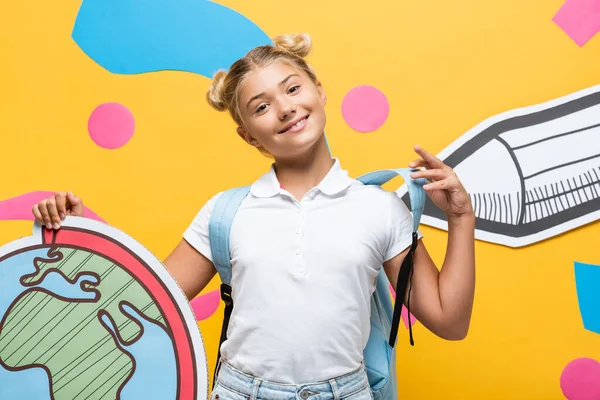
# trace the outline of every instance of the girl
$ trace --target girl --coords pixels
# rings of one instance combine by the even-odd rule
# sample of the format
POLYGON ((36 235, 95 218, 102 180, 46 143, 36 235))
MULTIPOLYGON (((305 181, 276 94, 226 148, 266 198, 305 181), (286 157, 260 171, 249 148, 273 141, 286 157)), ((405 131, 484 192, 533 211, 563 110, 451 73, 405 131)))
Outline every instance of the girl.
MULTIPOLYGON (((237 133, 245 142, 274 159, 273 168, 255 182, 240 208, 231 232, 232 285, 235 304, 226 339, 221 348, 221 363, 212 399, 307 399, 368 399, 372 397, 363 363, 363 350, 369 336, 370 299, 381 264, 394 286, 402 262, 411 243, 412 216, 397 194, 351 179, 338 160, 330 155, 324 134, 326 96, 323 86, 304 59, 312 45, 307 34, 277 36, 274 46, 258 46, 232 65, 229 71, 217 72, 207 95, 208 103, 218 111, 228 111, 237 125, 237 133)), ((415 145, 419 158, 408 165, 413 168, 423 167, 411 176, 430 180, 425 188, 433 203, 446 213, 448 221, 448 243, 446 256, 440 272, 421 243, 417 247, 410 293, 412 314, 426 327, 439 337, 450 340, 461 340, 467 335, 473 302, 475 278, 474 253, 474 214, 468 195, 453 170, 426 151, 415 145)), ((215 275, 208 238, 208 221, 218 193, 200 211, 184 234, 182 240, 164 262, 189 299, 200 293, 215 275)), ((35 218, 49 228, 58 229, 66 215, 83 215, 83 202, 70 192, 57 194, 32 207, 35 218)))

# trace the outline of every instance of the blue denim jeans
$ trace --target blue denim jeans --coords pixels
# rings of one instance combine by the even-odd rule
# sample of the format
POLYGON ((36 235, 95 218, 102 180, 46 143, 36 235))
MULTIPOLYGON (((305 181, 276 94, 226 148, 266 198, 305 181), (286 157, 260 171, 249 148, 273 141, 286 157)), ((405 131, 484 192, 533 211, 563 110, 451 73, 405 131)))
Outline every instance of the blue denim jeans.
POLYGON ((209 400, 345 400, 372 400, 373 398, 364 366, 348 374, 322 382, 295 385, 270 382, 242 373, 225 362, 221 362, 215 386, 209 400))

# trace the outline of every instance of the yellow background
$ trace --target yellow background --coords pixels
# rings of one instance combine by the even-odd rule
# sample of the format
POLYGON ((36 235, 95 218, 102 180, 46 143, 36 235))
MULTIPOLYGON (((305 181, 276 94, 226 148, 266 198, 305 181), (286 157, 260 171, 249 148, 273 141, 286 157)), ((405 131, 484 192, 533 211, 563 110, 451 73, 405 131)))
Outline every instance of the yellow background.
MULTIPOLYGON (((211 110, 203 98, 209 79, 185 72, 162 72, 131 76, 110 74, 86 56, 69 36, 81 1, 67 0, 59 2, 14 1, 5 3, 0 18, 0 142, 1 200, 36 190, 72 190, 106 221, 129 234, 163 259, 180 240, 181 235, 205 201, 222 189, 253 182, 271 163, 239 139, 228 116, 211 110), (137 126, 132 141, 118 150, 106 150, 93 143, 87 132, 87 120, 95 106, 114 100, 131 109, 137 126)), ((376 0, 365 2, 304 0, 300 2, 262 1, 220 1, 245 15, 271 36, 283 33, 308 32, 314 40, 314 50, 309 59, 326 87, 329 101, 327 133, 333 152, 354 177, 377 168, 404 167, 414 157, 412 146, 415 142, 436 154, 472 126, 497 113, 553 99, 599 83, 600 36, 579 49, 551 20, 563 0, 445 1, 376 0), (341 102, 348 89, 361 84, 373 85, 386 93, 391 109, 388 120, 378 131, 364 134, 351 130, 341 117, 341 102)), ((596 223, 519 250, 477 241, 477 283, 475 307, 469 337, 461 342, 447 342, 435 337, 420 325, 415 326, 416 347, 408 346, 407 332, 401 327, 398 351, 401 399, 562 399, 559 377, 567 363, 578 357, 600 358, 600 335, 584 330, 578 308, 572 262, 600 263, 598 248, 600 224, 596 223)), ((214 367, 223 306, 215 315, 200 324, 208 352, 210 372, 214 367)), ((447 233, 424 226, 425 242, 439 266, 443 260, 447 233)), ((0 244, 31 234, 30 221, 4 221, 0 223, 0 244)), ((215 279, 205 291, 215 290, 219 283, 215 279)), ((495 167, 481 164, 482 171, 495 167)))

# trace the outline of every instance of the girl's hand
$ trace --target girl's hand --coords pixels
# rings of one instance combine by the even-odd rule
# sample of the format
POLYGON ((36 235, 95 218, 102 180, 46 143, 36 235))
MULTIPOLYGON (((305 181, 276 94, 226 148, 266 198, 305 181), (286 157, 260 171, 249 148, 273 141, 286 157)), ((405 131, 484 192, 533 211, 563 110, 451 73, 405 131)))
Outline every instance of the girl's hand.
POLYGON ((421 167, 425 169, 410 174, 412 178, 423 178, 427 179, 429 183, 423 186, 433 203, 443 211, 449 219, 473 215, 473 208, 469 197, 465 189, 453 169, 449 167, 437 158, 418 146, 415 146, 415 152, 420 155, 420 158, 410 163, 408 167, 417 168, 421 167))
POLYGON ((45 225, 47 229, 60 229, 62 219, 63 220, 68 216, 84 216, 84 208, 82 200, 71 192, 58 192, 55 195, 41 201, 37 204, 33 206, 32 211, 36 219, 40 224, 45 225))

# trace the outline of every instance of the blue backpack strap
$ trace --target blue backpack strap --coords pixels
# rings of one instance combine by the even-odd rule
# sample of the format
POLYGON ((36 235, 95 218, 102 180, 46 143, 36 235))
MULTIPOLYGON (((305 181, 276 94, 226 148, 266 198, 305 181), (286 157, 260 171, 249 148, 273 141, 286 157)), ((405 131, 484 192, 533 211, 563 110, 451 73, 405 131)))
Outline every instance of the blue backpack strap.
POLYGON ((417 231, 423 213, 426 197, 426 195, 422 186, 427 183, 424 178, 414 179, 410 177, 410 173, 418 171, 417 169, 404 168, 400 169, 380 170, 371 172, 362 176, 357 179, 366 185, 377 185, 381 186, 398 175, 402 176, 407 186, 411 205, 411 211, 413 215, 413 232, 417 231))
MULTIPOLYGON (((415 169, 404 168, 400 169, 379 170, 369 173, 362 176, 356 179, 367 185, 377 185, 381 186, 398 175, 403 177, 408 189, 411 206, 411 210, 413 215, 412 243, 409 251, 402 263, 397 279, 396 290, 396 301, 393 308, 392 315, 392 321, 389 340, 390 348, 395 346, 401 315, 401 310, 407 287, 409 290, 409 295, 407 305, 408 312, 410 312, 410 291, 409 282, 412 278, 413 266, 413 258, 418 242, 418 238, 417 231, 424 208, 426 197, 425 190, 421 187, 427 183, 426 179, 422 178, 416 179, 411 178, 410 175, 415 169)), ((378 286, 377 293, 383 288, 381 280, 385 278, 385 272, 382 271, 378 280, 378 286)), ((412 330, 412 325, 409 317, 409 324, 410 344, 414 345, 412 330)), ((385 301, 382 305, 389 315, 389 307, 385 301)))
POLYGON ((250 191, 250 186, 230 189, 222 193, 217 200, 212 211, 209 221, 209 237, 211 251, 213 262, 223 284, 230 285, 231 279, 230 244, 230 233, 233 220, 241 203, 250 191))
POLYGON ((221 297, 225 304, 224 318, 223 323, 218 351, 217 366, 214 373, 213 386, 214 387, 220 363, 220 350, 223 343, 227 338, 227 331, 231 314, 233 309, 233 301, 231 293, 231 285, 232 269, 230 253, 230 233, 234 218, 242 202, 250 190, 250 186, 230 189, 222 193, 217 200, 212 211, 209 221, 209 240, 213 262, 222 282, 220 289, 221 297))

